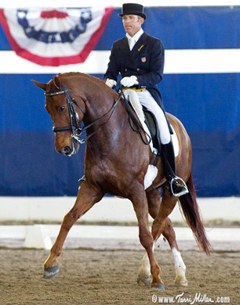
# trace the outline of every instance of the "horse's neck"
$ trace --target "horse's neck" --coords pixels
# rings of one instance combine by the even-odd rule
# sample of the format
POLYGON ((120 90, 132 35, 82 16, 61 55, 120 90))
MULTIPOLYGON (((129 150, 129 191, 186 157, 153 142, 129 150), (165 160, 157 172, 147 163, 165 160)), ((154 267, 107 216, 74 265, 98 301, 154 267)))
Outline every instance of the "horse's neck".
MULTIPOLYGON (((84 99, 86 107, 86 114, 83 119, 85 126, 94 123, 91 128, 87 129, 87 136, 94 134, 91 138, 91 142, 95 142, 99 148, 105 149, 105 143, 108 143, 112 149, 119 142, 121 137, 127 137, 128 132, 127 131, 130 127, 127 113, 121 101, 117 101, 119 96, 99 81, 85 75, 77 74, 77 81, 73 82, 73 79, 68 78, 66 85, 68 85, 72 92, 77 92, 84 99), (116 107, 112 106, 117 102, 116 107), (113 111, 110 110, 114 107, 113 111)), ((124 143, 124 138, 120 140, 124 143)))
MULTIPOLYGON (((116 103, 116 99, 114 99, 114 96, 110 94, 106 94, 105 91, 97 90, 99 91, 93 92, 89 92, 87 95, 86 103, 87 109, 87 119, 91 121, 97 120, 99 118, 104 117, 104 115, 108 113, 111 114, 111 110, 114 105, 115 101, 116 103)), ((117 112, 118 111, 117 106, 115 110, 114 108, 114 113, 115 111, 117 112)), ((107 119, 108 115, 106 115, 107 119)))
POLYGON ((103 149, 106 149, 106 142, 112 148, 118 145, 119 141, 123 141, 122 137, 126 137, 126 132, 129 127, 128 116, 126 111, 123 105, 118 96, 111 93, 107 87, 106 90, 98 91, 94 94, 92 91, 88 96, 90 97, 87 100, 87 115, 84 121, 85 125, 97 121, 93 126, 87 133, 88 136, 94 132, 92 139, 97 145, 103 149))

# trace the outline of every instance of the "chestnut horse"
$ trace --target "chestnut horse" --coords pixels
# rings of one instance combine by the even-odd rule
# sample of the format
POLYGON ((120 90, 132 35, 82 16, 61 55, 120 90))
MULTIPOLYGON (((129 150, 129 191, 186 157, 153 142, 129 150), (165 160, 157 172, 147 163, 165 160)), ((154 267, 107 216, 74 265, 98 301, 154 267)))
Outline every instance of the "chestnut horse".
POLYGON ((139 228, 139 239, 146 252, 139 270, 138 281, 143 281, 147 286, 151 281, 151 286, 163 290, 164 285, 160 275, 160 267, 155 258, 154 251, 154 244, 161 234, 166 237, 170 245, 175 262, 176 274, 176 282, 183 285, 187 285, 185 274, 186 268, 179 251, 171 221, 168 217, 179 199, 186 221, 192 230, 199 245, 206 253, 210 254, 210 246, 199 213, 191 172, 192 153, 190 139, 181 122, 175 117, 168 113, 168 119, 176 132, 179 144, 179 151, 176 161, 176 174, 184 179, 189 189, 189 193, 178 198, 174 197, 171 193, 165 178, 161 158, 157 158, 158 174, 152 184, 145 191, 144 178, 153 153, 149 146, 144 144, 139 134, 133 129, 121 95, 111 89, 101 80, 85 74, 72 72, 55 76, 46 84, 34 81, 36 85, 45 91, 46 101, 46 108, 52 119, 55 135, 55 147, 58 152, 70 156, 78 152, 81 134, 86 130, 86 145, 84 169, 85 179, 80 185, 74 206, 64 217, 59 234, 44 265, 44 277, 49 278, 54 276, 60 271, 57 260, 61 253, 63 245, 69 231, 78 218, 84 214, 97 202, 101 200, 106 193, 130 199, 136 214, 139 228), (151 232, 149 228, 148 213, 154 219, 151 232), (160 186, 162 191, 160 196, 160 186))

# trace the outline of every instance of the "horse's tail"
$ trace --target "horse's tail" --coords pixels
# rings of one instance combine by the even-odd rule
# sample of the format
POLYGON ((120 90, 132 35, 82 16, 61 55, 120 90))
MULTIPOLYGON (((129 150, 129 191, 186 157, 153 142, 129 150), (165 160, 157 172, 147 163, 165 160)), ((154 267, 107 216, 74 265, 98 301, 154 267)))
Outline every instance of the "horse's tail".
POLYGON ((182 211, 189 226, 194 234, 198 244, 201 249, 208 255, 210 255, 211 250, 211 246, 206 236, 205 230, 201 218, 196 198, 196 193, 192 177, 192 175, 190 175, 190 176, 186 184, 187 184, 189 191, 190 192, 185 195, 179 197, 180 202, 182 211))

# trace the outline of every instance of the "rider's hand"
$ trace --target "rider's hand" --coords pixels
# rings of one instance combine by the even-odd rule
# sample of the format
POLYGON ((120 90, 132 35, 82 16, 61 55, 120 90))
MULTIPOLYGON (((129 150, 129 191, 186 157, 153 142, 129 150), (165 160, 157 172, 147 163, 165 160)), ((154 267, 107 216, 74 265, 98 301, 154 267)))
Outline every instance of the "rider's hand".
POLYGON ((122 78, 121 82, 120 80, 121 85, 123 85, 125 87, 131 87, 138 84, 138 81, 136 76, 129 76, 131 77, 126 77, 122 78))
POLYGON ((110 86, 108 87, 113 88, 115 85, 116 87, 117 82, 115 80, 107 78, 105 82, 107 86, 110 86))

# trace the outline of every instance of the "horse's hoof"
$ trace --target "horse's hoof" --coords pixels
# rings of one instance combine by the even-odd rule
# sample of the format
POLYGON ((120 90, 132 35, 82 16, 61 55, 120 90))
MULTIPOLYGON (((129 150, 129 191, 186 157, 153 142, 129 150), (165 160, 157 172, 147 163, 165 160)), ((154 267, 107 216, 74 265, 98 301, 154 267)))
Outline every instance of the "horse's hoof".
POLYGON ((56 265, 48 268, 44 268, 44 275, 43 277, 47 279, 50 279, 54 277, 59 273, 60 269, 58 265, 56 265))
POLYGON ((179 284, 184 287, 187 287, 188 285, 188 281, 186 280, 182 280, 179 284))
POLYGON ((143 284, 147 287, 151 287, 151 277, 149 276, 138 276, 137 281, 137 282, 139 285, 143 284))
POLYGON ((161 283, 157 284, 152 284, 152 288, 154 288, 160 291, 165 291, 165 285, 161 283))
POLYGON ((185 278, 176 278, 175 280, 175 284, 179 286, 187 287, 188 285, 188 280, 185 278))

